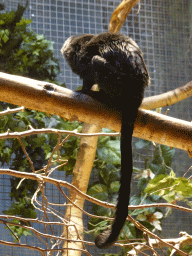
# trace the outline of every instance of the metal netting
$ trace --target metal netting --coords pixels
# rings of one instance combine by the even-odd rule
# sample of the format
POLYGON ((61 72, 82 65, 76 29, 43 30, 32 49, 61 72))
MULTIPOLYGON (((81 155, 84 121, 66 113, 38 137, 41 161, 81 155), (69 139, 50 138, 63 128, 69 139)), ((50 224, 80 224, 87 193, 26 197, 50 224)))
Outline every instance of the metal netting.
MULTIPOLYGON (((151 85, 146 92, 146 96, 154 95, 174 89, 183 85, 192 80, 191 64, 192 66, 191 41, 192 32, 191 27, 192 0, 142 0, 132 11, 122 28, 121 32, 133 38, 138 44, 142 50, 151 78, 151 85)), ((58 78, 60 82, 65 82, 69 89, 75 89, 83 83, 76 75, 73 75, 69 67, 60 54, 60 50, 65 40, 70 36, 75 34, 90 33, 97 34, 107 30, 110 18, 113 11, 121 1, 117 0, 112 1, 108 0, 30 0, 25 15, 26 18, 32 19, 31 27, 36 33, 45 35, 47 39, 54 41, 55 57, 60 60, 61 73, 58 78)), ((164 222, 162 237, 178 237, 179 230, 185 231, 190 233, 190 225, 192 218, 189 214, 185 214, 175 211, 170 219, 164 222)), ((168 115, 186 120, 191 121, 191 97, 170 107, 168 115)), ((1 177, 0 188, 0 213, 8 208, 11 202, 9 197, 10 189, 10 184, 8 176, 1 177)), ((176 155, 174 159, 173 167, 176 172, 181 175, 190 167, 191 163, 187 154, 180 150, 176 150, 176 155)), ((27 250, 9 247, 0 245, 0 256, 11 255, 41 255, 38 253, 27 250)), ((17 8, 18 3, 24 5, 26 1, 22 0, 0 0, 0 2, 5 3, 7 12, 17 8)), ((49 189, 49 196, 52 201, 56 200, 61 203, 57 190, 50 186, 49 189)), ((1 224, 0 235, 2 239, 9 235, 9 231, 3 229, 1 224)), ((60 171, 55 178, 66 179, 65 175, 60 171)), ((100 251, 93 249, 89 252, 93 255, 99 255, 100 251)), ((143 160, 138 158, 136 164, 142 168, 143 160)), ((39 241, 36 238, 33 242, 38 245, 39 241)), ((162 109, 162 113, 165 113, 166 109, 162 109)), ((26 244, 28 240, 33 238, 27 237, 26 244)))

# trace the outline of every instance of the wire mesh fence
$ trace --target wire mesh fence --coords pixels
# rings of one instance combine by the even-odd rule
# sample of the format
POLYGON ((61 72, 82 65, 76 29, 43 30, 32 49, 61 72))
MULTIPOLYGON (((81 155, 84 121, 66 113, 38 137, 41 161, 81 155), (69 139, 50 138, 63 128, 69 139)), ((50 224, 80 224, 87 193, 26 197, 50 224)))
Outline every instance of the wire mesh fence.
MULTIPOLYGON (((138 44, 142 50, 151 78, 151 84, 146 92, 146 96, 156 95, 176 88, 181 86, 192 80, 192 76, 191 67, 192 63, 191 44, 192 40, 191 27, 191 22, 192 4, 191 0, 142 0, 132 11, 122 28, 121 32, 133 38, 138 44)), ((71 72, 71 70, 61 55, 60 50, 65 40, 71 35, 87 33, 97 34, 107 30, 110 18, 113 11, 119 4, 119 0, 69 0, 30 0, 24 15, 27 19, 32 19, 31 27, 36 33, 45 35, 48 40, 54 41, 55 57, 60 60, 61 73, 58 77, 60 82, 65 82, 68 88, 73 90, 82 84, 81 80, 71 72)), ((182 230, 190 233, 192 217, 186 213, 181 215, 175 210, 170 220, 164 222, 163 231, 162 235, 166 238, 171 237, 178 237, 178 233, 182 230)), ((191 121, 191 98, 190 98, 170 107, 168 115, 186 120, 191 121)), ((11 202, 9 197, 10 189, 10 181, 8 176, 4 176, 0 181, 0 212, 6 210, 9 206, 11 202)), ((190 167, 191 163, 187 153, 177 150, 174 160, 173 167, 180 176, 190 167)), ((39 255, 38 253, 22 249, 7 247, 0 244, 0 255, 39 255)), ((19 4, 24 5, 26 1, 22 0, 1 0, 0 2, 5 4, 7 11, 15 10, 19 4)), ((47 189, 48 196, 52 200, 56 200, 61 203, 62 198, 50 185, 47 189)), ((0 230, 0 237, 9 237, 9 231, 2 228, 0 230)), ((65 174, 61 172, 56 174, 55 178, 66 180, 65 174)), ((136 165, 141 167, 143 164, 142 159, 137 158, 136 165)), ((100 252, 92 248, 90 253, 97 256, 100 252)), ((113 248, 107 252, 114 252, 118 250, 113 248)), ((34 243, 38 244, 39 240, 35 240, 34 243)), ((165 113, 166 109, 162 109, 162 113, 165 113)), ((28 239, 34 239, 28 236, 26 243, 28 239)), ((88 210, 90 205, 86 205, 88 210)))

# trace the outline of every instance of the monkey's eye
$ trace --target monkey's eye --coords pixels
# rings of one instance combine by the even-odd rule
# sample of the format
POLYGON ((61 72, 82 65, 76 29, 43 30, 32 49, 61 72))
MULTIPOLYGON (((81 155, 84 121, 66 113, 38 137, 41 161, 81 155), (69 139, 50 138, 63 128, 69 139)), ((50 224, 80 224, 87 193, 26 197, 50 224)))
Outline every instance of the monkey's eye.
POLYGON ((75 53, 72 58, 73 59, 73 63, 75 63, 76 65, 77 61, 77 55, 75 53))
POLYGON ((78 53, 79 53, 81 49, 81 45, 80 44, 76 44, 75 49, 77 54, 78 53))

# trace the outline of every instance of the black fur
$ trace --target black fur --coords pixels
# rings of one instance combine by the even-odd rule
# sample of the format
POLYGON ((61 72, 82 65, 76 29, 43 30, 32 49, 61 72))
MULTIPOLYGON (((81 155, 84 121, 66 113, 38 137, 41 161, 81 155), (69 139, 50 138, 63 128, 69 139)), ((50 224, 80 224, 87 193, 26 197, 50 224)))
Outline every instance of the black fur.
POLYGON ((120 34, 107 32, 96 35, 91 35, 87 34, 83 35, 70 37, 65 43, 61 51, 65 57, 74 73, 78 74, 83 80, 83 86, 80 92, 86 94, 116 110, 120 111, 122 120, 121 135, 121 174, 119 196, 116 208, 115 219, 111 229, 98 236, 95 241, 97 247, 102 248, 107 248, 116 241, 128 214, 128 208, 130 192, 130 186, 132 174, 132 136, 134 125, 137 115, 138 109, 143 99, 145 87, 149 84, 149 76, 142 56, 142 52, 134 41, 128 37, 120 34), (94 84, 98 84, 100 91, 96 92, 90 90, 94 84))

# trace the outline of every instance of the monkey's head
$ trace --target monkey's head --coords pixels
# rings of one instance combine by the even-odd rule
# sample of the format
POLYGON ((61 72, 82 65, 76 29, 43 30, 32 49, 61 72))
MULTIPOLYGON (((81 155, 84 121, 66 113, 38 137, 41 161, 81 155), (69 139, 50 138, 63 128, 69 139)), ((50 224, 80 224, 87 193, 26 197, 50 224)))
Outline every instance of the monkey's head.
POLYGON ((79 74, 78 68, 79 62, 79 58, 82 56, 82 52, 84 48, 85 48, 87 44, 94 36, 95 35, 89 34, 85 34, 81 35, 77 35, 69 37, 65 42, 61 50, 62 55, 64 55, 64 56, 71 68, 74 73, 79 74))

